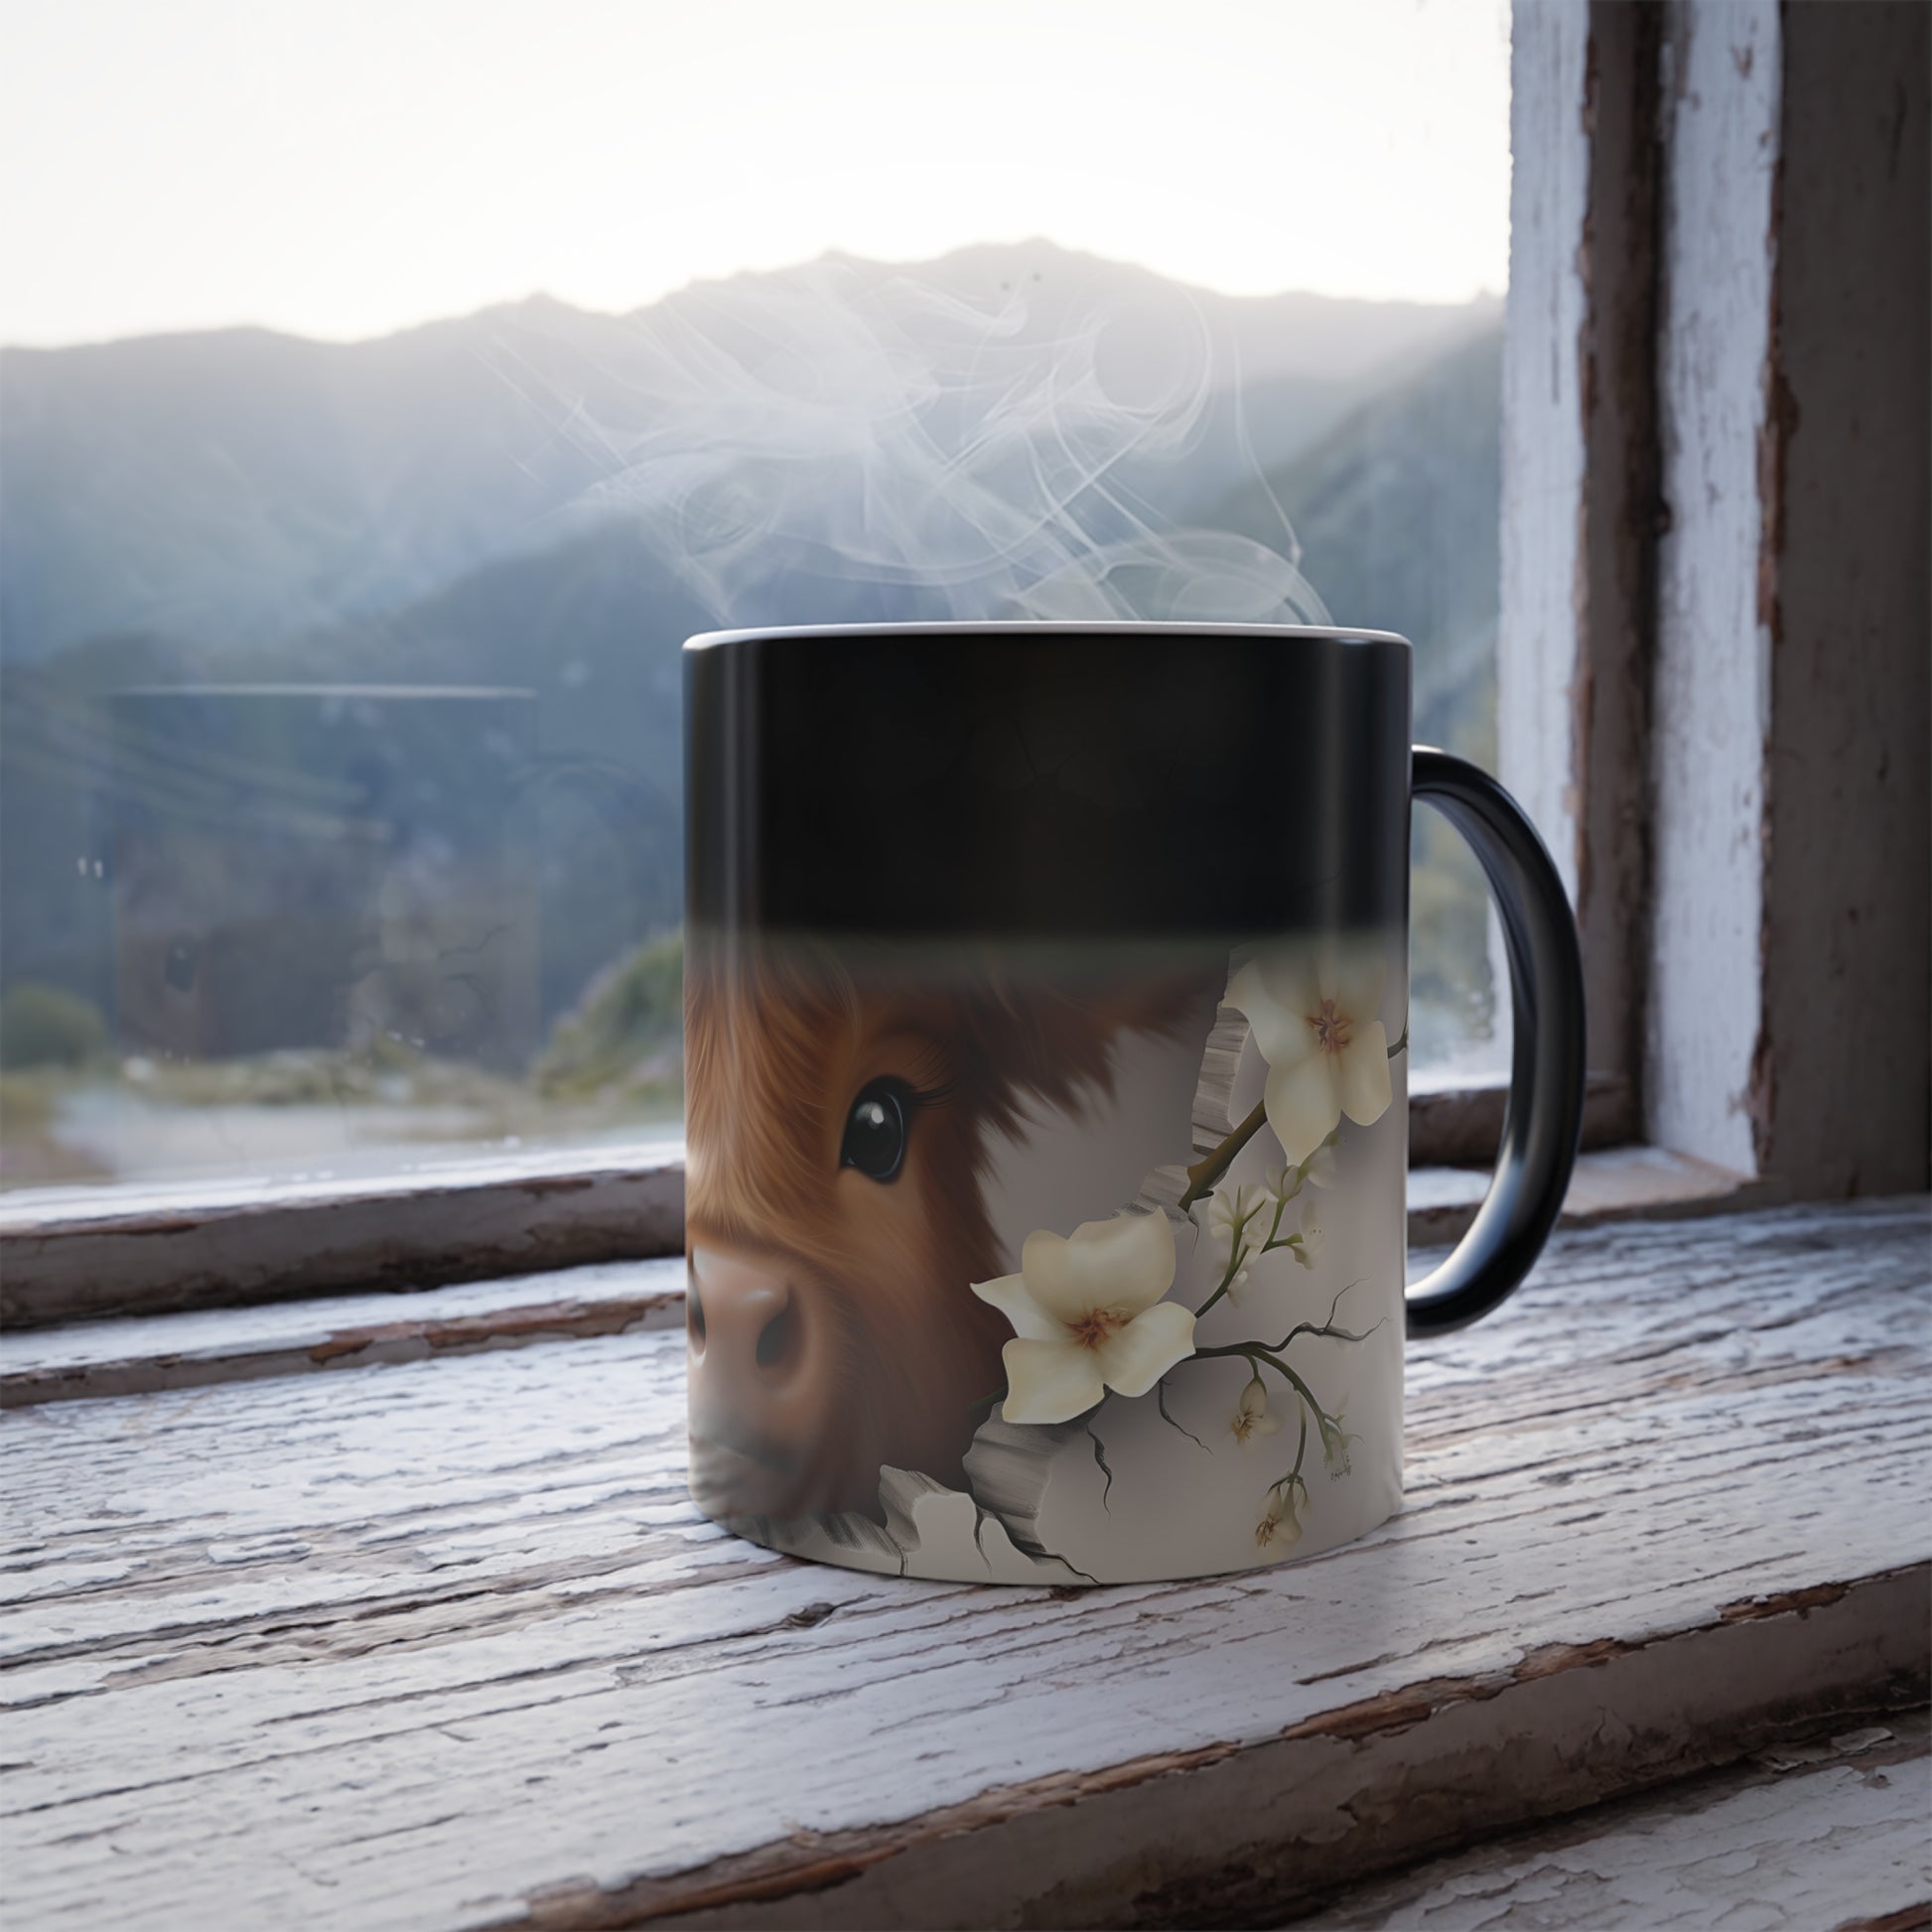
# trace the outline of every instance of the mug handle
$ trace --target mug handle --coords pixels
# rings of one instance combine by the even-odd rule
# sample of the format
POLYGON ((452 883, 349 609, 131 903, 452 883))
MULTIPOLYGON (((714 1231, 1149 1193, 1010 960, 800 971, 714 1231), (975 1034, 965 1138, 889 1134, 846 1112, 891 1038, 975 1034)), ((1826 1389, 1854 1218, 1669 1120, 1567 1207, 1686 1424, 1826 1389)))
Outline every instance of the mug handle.
POLYGON ((1581 954, 1576 924, 1554 864, 1530 821, 1507 791, 1480 767, 1437 750, 1417 747, 1412 755, 1412 798, 1425 799, 1460 833, 1481 864, 1500 916, 1508 962, 1513 1014, 1512 1069, 1500 1147, 1492 1181, 1473 1223, 1442 1265, 1407 1289, 1407 1330, 1412 1337, 1438 1334, 1465 1325, 1491 1311, 1515 1290, 1530 1270, 1560 1213, 1580 1142, 1586 1083, 1586 1016, 1581 954))

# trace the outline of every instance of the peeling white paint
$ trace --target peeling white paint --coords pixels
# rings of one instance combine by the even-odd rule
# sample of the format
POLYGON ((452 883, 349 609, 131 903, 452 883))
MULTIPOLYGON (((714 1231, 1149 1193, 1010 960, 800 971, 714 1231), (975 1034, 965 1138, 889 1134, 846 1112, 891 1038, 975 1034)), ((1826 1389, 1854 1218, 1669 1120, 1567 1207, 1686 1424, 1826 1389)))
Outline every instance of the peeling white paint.
POLYGON ((1504 1315, 1418 1351, 1411 1367, 1409 1506, 1365 1542, 1242 1579, 1080 1591, 913 1584, 772 1557, 701 1522, 685 1494, 682 1338, 651 1332, 13 1412, 0 1420, 8 1501, 0 1565, 0 1819, 9 1909, 22 1925, 597 1926, 703 1910, 727 1924, 1162 1924, 1273 1922, 1281 1899, 1752 1749, 1787 1716, 1851 1709, 1924 1667, 1928 1458, 1925 1202, 1911 1200, 1563 1233, 1504 1315))
POLYGON ((1501 776, 1535 823, 1575 903, 1579 864, 1573 696, 1581 640, 1576 607, 1585 454, 1579 350, 1587 301, 1578 255, 1588 202, 1589 150, 1583 117, 1591 9, 1579 5, 1517 6, 1512 27, 1511 263, 1503 353, 1501 572, 1498 659, 1498 742, 1501 776))
POLYGON ((1758 1172, 1750 1089, 1763 1008, 1765 748, 1770 722, 1770 627, 1758 609, 1763 524, 1758 479, 1758 443, 1765 419, 1775 264, 1772 201, 1780 130, 1780 25, 1776 0, 1672 0, 1666 33, 1661 119, 1667 155, 1658 377, 1664 493, 1671 520, 1658 556, 1659 609, 1653 718, 1654 914, 1646 1063, 1646 1125, 1654 1141, 1749 1174, 1758 1172))

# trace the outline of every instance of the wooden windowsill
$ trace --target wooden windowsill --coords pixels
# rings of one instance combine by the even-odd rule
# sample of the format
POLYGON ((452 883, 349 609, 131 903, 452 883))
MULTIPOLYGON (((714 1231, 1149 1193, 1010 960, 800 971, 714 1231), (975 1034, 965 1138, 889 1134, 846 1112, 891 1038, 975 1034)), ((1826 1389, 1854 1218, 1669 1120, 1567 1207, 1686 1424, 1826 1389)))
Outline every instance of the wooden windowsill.
MULTIPOLYGON (((680 1143, 659 1143, 587 1154, 583 1150, 440 1164, 381 1178, 288 1184, 251 1181, 174 1187, 67 1189, 0 1197, 0 1328, 15 1329, 146 1313, 159 1314, 379 1289, 404 1291, 682 1252, 685 1162, 680 1143)), ((1615 1212, 1706 1211, 1754 1196, 1733 1173, 1660 1150, 1611 1146, 1583 1156, 1566 1211, 1574 1220, 1615 1212)), ((1478 1169, 1411 1168, 1410 1240, 1419 1245, 1452 1239, 1472 1218, 1487 1182, 1478 1169)), ((1421 1098, 1422 1110, 1455 1099, 1494 1147, 1501 1131, 1501 1087, 1421 1098)), ((1462 1144, 1438 1121, 1432 1131, 1443 1145, 1462 1144)))
MULTIPOLYGON (((1279 1918, 1488 1835, 1563 1816, 1573 1849, 1602 1804, 1727 1765, 1729 1782, 1682 1787, 1715 1817, 1762 1816, 1749 1791, 1774 1748, 1822 1778, 1870 1780, 1838 1760, 1922 1765, 1899 1710, 1924 1701, 1931 1545, 1926 1414, 1928 1206, 1919 1198, 1566 1230, 1519 1298, 1490 1321, 1412 1353, 1408 1507, 1361 1544, 1240 1579, 1077 1592, 901 1583, 775 1558, 704 1524, 683 1493, 682 1344, 665 1264, 578 1280, 572 1315, 539 1284, 408 1298, 428 1328, 380 1332, 395 1297, 255 1312, 327 1318, 322 1345, 291 1334, 244 1379, 78 1401, 33 1400, 0 1421, 10 1448, 3 1697, 8 1903, 23 1923, 609 1927, 657 1920, 727 1924, 1239 1923, 1279 1918)), ((16 1376, 135 1361, 171 1328, 184 1356, 220 1345, 214 1314, 14 1338, 6 1356, 16 1376)), ((1839 1920, 1900 1910, 1897 1861, 1835 1865, 1839 1920)), ((1532 1835, 1516 1865, 1543 1875, 1568 1857, 1532 1835)))
POLYGON ((684 1158, 681 1142, 440 1164, 382 1177, 301 1183, 244 1181, 172 1187, 69 1188, 0 1198, 0 1327, 26 1327, 104 1316, 235 1306, 363 1288, 407 1290, 682 1250, 684 1158))
MULTIPOLYGON (((0 1408, 107 1394, 126 1394, 474 1351, 538 1338, 593 1335, 683 1322, 684 1270, 681 1256, 538 1269, 453 1286, 415 1289, 404 1275, 386 1294, 297 1295, 231 1308, 221 1306, 37 1327, 9 1337, 0 1365, 0 1408)), ((1577 1164, 1563 1224, 1578 1227, 1611 1219, 1685 1217, 1753 1203, 1757 1189, 1728 1172, 1651 1149, 1631 1148, 1587 1155, 1577 1164)), ((1486 1173, 1466 1169, 1421 1169, 1409 1175, 1410 1247, 1421 1250, 1452 1241, 1469 1225, 1488 1185, 1486 1173)), ((619 1190, 668 1186, 662 1170, 611 1178, 619 1190)), ((267 1232, 270 1253, 282 1250, 288 1232, 279 1226, 267 1232)), ((539 1231, 524 1250, 541 1255, 546 1245, 539 1231)), ((243 1222, 226 1230, 235 1242, 251 1232, 243 1222)))

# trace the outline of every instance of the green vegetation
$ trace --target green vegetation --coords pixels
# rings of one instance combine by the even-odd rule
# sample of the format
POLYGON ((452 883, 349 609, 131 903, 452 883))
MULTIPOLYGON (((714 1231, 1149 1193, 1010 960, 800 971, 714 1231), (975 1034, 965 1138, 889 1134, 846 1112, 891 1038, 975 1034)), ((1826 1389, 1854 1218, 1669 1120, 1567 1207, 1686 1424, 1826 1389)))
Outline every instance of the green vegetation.
POLYGON ((537 1089, 547 1099, 580 1098, 617 1090, 660 1098, 681 1086, 681 1050, 683 938, 681 929, 645 942, 594 979, 575 1009, 560 1018, 536 1069, 537 1089))
POLYGON ((138 1056, 123 1062, 122 1077, 128 1088, 162 1104, 189 1106, 334 1107, 369 1103, 395 1105, 482 1104, 509 1084, 457 1060, 434 1060, 386 1035, 377 1035, 358 1047, 282 1048, 263 1053, 220 1058, 152 1059, 138 1056))
POLYGON ((1488 896, 1477 861, 1450 826, 1432 811, 1418 808, 1414 814, 1411 918, 1411 1013, 1412 1066, 1427 1067, 1451 1059, 1477 1041, 1493 1037, 1497 995, 1488 961, 1488 896))
POLYGON ((92 1003, 61 988, 25 980, 11 987, 0 1000, 0 1066, 10 1071, 52 1066, 80 1067, 97 1056, 106 1044, 106 1025, 92 1003))
MULTIPOLYGON (((301 765, 302 784, 369 799, 368 817, 402 824, 414 856, 469 828, 534 881, 540 946, 533 1111, 614 1129, 681 1093, 676 936, 661 938, 682 914, 680 642, 717 623, 921 620, 950 614, 943 586, 912 573, 833 568, 845 508, 834 470, 792 497, 789 459, 722 436, 695 391, 659 423, 645 411, 656 362, 623 357, 650 330, 540 303, 342 349, 247 331, 0 357, 12 407, 0 432, 10 595, 0 668, 0 986, 69 989, 112 1011, 131 874, 115 858, 128 771, 107 701, 127 686, 303 681, 527 689, 539 706, 541 751, 506 775, 460 738, 412 757, 408 813, 375 788, 348 732, 301 765), (737 544, 703 591, 664 554, 661 516, 609 516, 607 453, 558 433, 562 391, 503 382, 496 359, 506 342, 562 371, 584 422, 651 422, 651 449, 699 465, 718 503, 788 503, 790 536, 737 544), (68 473, 94 478, 106 496, 45 486, 68 473)), ((1491 763, 1498 564, 1500 327, 1494 308, 1335 302, 1301 295, 1227 303, 1193 293, 1214 359, 1188 435, 1127 449, 1061 510, 1082 541, 1108 545, 1139 527, 1226 531, 1279 547, 1292 519, 1307 576, 1338 621, 1402 630, 1416 642, 1416 737, 1491 763)), ((222 1062, 144 1061, 126 1089, 159 1105, 470 1107, 504 1120, 509 1080, 443 1061, 399 1066, 317 1022, 314 983, 256 951, 246 997, 267 1017, 246 1041, 289 1048, 222 1062)), ((1102 316, 1108 368, 1166 367, 1176 307, 1148 272, 1032 246, 965 251, 924 271, 947 298, 1012 320, 1011 289, 1029 290, 1021 336, 1000 335, 1002 360, 1085 340, 1102 316)), ((1417 828, 1415 1034, 1419 1062, 1478 1031, 1490 995, 1480 875, 1425 813, 1417 828)), ((749 320, 797 312, 815 272, 743 278, 719 307, 658 320, 716 332, 727 364, 749 320)), ((30 1007, 22 1058, 7 1035, 0 1063, 59 1085, 107 1074, 99 1030, 49 1029, 30 1007)), ((897 342, 897 274, 838 283, 855 319, 897 342)), ((235 889, 170 914, 212 961, 245 897, 235 889)), ((942 393, 978 374, 943 359, 974 345, 941 332, 926 343, 942 393)), ((923 427, 941 442, 958 429, 950 404, 923 427)), ((890 510, 895 471, 866 481, 890 510)), ((319 889, 289 874, 290 910, 319 889)))

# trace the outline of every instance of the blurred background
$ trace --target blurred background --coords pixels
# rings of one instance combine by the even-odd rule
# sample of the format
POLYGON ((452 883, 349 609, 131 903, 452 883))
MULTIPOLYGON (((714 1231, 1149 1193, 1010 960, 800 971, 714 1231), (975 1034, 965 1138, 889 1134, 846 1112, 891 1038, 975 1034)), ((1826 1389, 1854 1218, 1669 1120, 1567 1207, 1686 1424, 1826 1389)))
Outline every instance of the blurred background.
MULTIPOLYGON (((1337 621, 1402 631, 1417 644, 1417 736, 1493 765, 1501 301, 1508 251, 1508 13, 1503 0, 1362 0, 1350 7, 1199 0, 1176 38, 1171 8, 721 4, 223 4, 7 5, 0 132, 0 1186, 393 1173, 469 1156, 676 1137, 681 1110, 679 644, 717 624, 1037 615, 1337 621)), ((1416 1080, 1453 1081, 1503 1064, 1479 875, 1441 826, 1418 815, 1411 1034, 1416 1080)))

